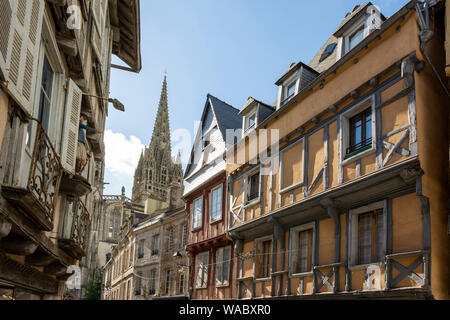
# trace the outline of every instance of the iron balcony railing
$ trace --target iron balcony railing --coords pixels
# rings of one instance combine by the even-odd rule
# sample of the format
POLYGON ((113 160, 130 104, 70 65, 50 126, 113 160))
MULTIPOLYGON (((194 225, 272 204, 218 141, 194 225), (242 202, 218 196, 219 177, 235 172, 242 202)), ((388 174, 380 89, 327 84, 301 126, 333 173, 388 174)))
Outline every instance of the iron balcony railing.
POLYGON ((365 140, 351 146, 347 148, 346 153, 348 155, 353 153, 359 151, 364 148, 372 145, 372 138, 369 138, 365 140))
POLYGON ((79 198, 78 200, 74 201, 73 206, 73 217, 71 231, 70 240, 74 241, 83 251, 85 250, 87 241, 88 231, 90 223, 90 215, 87 209, 83 203, 79 198))
POLYGON ((42 124, 36 119, 31 120, 38 122, 34 147, 27 186, 28 190, 38 201, 45 213, 48 220, 53 222, 54 210, 58 191, 63 171, 59 155, 55 150, 42 124))

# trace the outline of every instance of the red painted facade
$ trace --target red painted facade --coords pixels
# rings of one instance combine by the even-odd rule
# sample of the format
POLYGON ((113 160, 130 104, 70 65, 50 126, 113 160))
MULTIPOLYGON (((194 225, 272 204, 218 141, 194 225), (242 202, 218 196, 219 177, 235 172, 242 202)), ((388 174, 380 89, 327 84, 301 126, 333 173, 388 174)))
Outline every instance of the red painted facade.
POLYGON ((226 176, 224 171, 223 173, 209 182, 202 185, 194 192, 186 197, 186 208, 189 213, 189 233, 187 249, 191 254, 191 263, 190 286, 192 288, 191 299, 198 299, 202 300, 209 299, 235 299, 235 291, 232 287, 233 281, 232 282, 233 268, 235 268, 233 241, 226 236, 226 225, 227 221, 226 212, 227 199, 226 186, 226 176), (230 261, 229 266, 229 278, 228 285, 216 285, 217 253, 219 249, 227 246, 231 247, 230 261), (207 282, 206 287, 200 288, 196 288, 197 261, 198 255, 205 252, 209 252, 208 266, 207 271, 207 282), (222 208, 221 217, 218 221, 211 222, 211 214, 210 205, 211 191, 222 184, 222 208), (203 196, 202 215, 202 223, 200 228, 192 230, 192 218, 193 212, 192 208, 195 200, 203 196))

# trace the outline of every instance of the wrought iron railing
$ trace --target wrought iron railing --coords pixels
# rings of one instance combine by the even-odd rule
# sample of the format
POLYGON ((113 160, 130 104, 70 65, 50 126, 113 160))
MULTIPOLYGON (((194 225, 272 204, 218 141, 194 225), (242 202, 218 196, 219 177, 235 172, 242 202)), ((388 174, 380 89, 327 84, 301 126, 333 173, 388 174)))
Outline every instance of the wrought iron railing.
POLYGON ((372 145, 372 138, 369 138, 365 140, 353 145, 347 148, 346 153, 348 155, 352 153, 356 152, 364 148, 372 145))
POLYGON ((31 120, 38 122, 35 141, 27 187, 28 189, 39 202, 44 210, 48 219, 53 222, 53 218, 57 194, 62 175, 62 167, 59 156, 55 150, 45 130, 40 122, 36 119, 31 120))
POLYGON ((84 250, 86 246, 89 226, 90 224, 90 215, 87 209, 81 200, 77 199, 79 200, 74 201, 73 206, 73 217, 71 231, 70 240, 74 241, 78 245, 84 250))

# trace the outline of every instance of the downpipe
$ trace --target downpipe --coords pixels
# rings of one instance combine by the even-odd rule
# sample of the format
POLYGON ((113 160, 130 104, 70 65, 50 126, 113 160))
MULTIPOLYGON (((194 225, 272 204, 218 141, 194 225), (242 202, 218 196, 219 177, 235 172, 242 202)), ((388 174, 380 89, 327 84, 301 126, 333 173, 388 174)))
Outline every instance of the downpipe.
POLYGON ((446 85, 444 81, 441 77, 430 56, 426 50, 426 44, 434 38, 434 32, 430 29, 429 22, 429 9, 431 6, 437 4, 435 0, 427 0, 422 3, 418 2, 415 5, 419 20, 419 23, 421 27, 421 31, 419 35, 420 41, 420 49, 427 62, 431 67, 436 77, 440 83, 442 87, 448 98, 450 98, 450 92, 446 85), (425 18, 423 14, 421 6, 422 5, 425 12, 425 18))

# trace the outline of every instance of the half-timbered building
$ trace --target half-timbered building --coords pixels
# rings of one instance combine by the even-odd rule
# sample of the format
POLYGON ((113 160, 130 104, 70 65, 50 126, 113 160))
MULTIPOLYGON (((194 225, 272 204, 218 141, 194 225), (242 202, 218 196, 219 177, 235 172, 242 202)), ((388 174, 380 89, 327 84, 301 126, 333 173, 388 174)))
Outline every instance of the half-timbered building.
POLYGON ((236 299, 235 289, 232 285, 233 269, 233 243, 226 233, 226 228, 228 217, 225 213, 226 203, 226 176, 225 147, 227 131, 242 128, 242 119, 238 110, 213 96, 208 95, 196 136, 189 163, 186 169, 184 184, 185 182, 184 198, 186 202, 186 209, 189 214, 189 233, 187 250, 191 255, 191 273, 190 277, 191 299, 236 299))
MULTIPOLYGON (((447 299, 449 292, 449 239, 447 231, 448 98, 440 82, 444 68, 444 28, 442 2, 426 3, 412 1, 387 19, 370 3, 354 8, 309 64, 294 63, 277 82, 279 94, 275 109, 263 120, 257 121, 250 110, 244 118, 244 132, 251 123, 254 136, 271 141, 267 149, 259 143, 259 156, 253 155, 252 134, 245 134, 228 152, 235 152, 235 158, 228 157, 229 186, 228 227, 235 244, 238 257, 238 299, 275 298, 426 298, 447 299), (244 165, 237 160, 241 150, 247 151, 244 165)), ((262 104, 249 101, 255 110, 262 104)))

